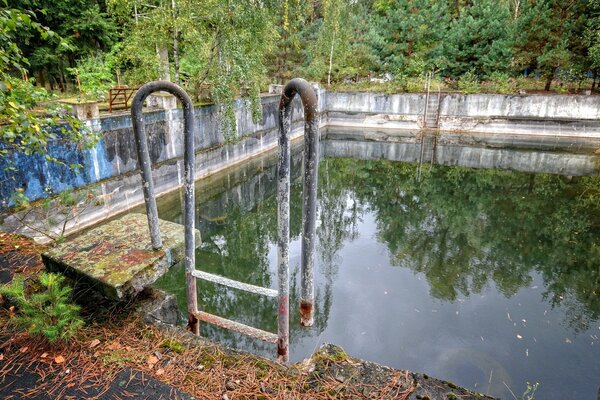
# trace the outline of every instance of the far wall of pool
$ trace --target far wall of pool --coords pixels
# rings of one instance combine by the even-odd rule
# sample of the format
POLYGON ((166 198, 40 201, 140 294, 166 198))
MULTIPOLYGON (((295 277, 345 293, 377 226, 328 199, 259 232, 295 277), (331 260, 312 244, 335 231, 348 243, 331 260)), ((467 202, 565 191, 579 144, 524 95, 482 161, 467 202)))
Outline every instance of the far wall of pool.
MULTIPOLYGON (((318 89, 320 126, 332 132, 352 132, 331 137, 337 139, 351 136, 370 143, 370 148, 393 142, 397 148, 410 147, 416 143, 424 147, 424 162, 432 155, 444 157, 439 151, 441 143, 454 146, 453 152, 461 152, 464 144, 481 146, 487 149, 479 154, 468 153, 476 164, 483 157, 490 160, 490 167, 502 167, 502 156, 497 150, 501 148, 532 148, 556 152, 582 153, 579 164, 573 169, 589 174, 596 173, 594 150, 600 148, 600 98, 596 96, 551 96, 533 95, 519 96, 484 94, 476 95, 440 94, 439 125, 441 132, 422 140, 423 115, 426 104, 426 94, 388 94, 353 92, 341 93, 318 89)), ((81 228, 122 212, 143 202, 140 179, 137 169, 136 150, 130 115, 124 114, 105 116, 85 122, 90 129, 101 134, 101 140, 93 149, 83 150, 69 143, 57 141, 49 145, 48 152, 66 165, 47 162, 43 156, 30 156, 14 153, 0 161, 0 210, 7 210, 11 205, 10 197, 20 187, 31 201, 54 195, 66 190, 87 186, 103 201, 86 212, 86 216, 71 224, 70 230, 81 228), (82 164, 80 172, 74 173, 69 164, 82 164), (5 163, 11 163, 15 170, 7 170, 5 163)), ((279 95, 267 95, 262 97, 263 117, 258 123, 253 123, 248 102, 241 99, 235 102, 236 130, 225 135, 219 128, 216 106, 204 106, 195 108, 196 177, 200 178, 249 159, 277 147, 279 95)), ((181 185, 183 177, 183 117, 181 109, 146 112, 145 119, 157 194, 169 192, 181 185)), ((295 99, 293 140, 302 138, 303 113, 300 101, 295 99)), ((9 216, 0 222, 3 230, 18 230, 17 225, 9 216)), ((523 169, 532 162, 544 164, 547 160, 522 160, 523 169)), ((414 155, 405 157, 404 161, 414 161, 414 155)), ((396 151, 393 146, 386 146, 387 151, 396 151)))

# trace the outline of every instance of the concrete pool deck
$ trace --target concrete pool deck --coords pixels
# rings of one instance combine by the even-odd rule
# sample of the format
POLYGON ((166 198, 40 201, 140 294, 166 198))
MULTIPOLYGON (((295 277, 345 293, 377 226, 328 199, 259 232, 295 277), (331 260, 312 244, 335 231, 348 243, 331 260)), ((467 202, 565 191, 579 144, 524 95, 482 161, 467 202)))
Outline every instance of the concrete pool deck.
MULTIPOLYGON (((117 300, 134 296, 161 277, 171 266, 183 260, 184 256, 184 226, 159 219, 159 225, 163 242, 163 248, 159 250, 152 250, 146 215, 133 213, 122 217, 96 227, 74 238, 68 238, 42 253, 42 258, 49 272, 59 272, 73 278, 76 282, 84 281, 108 297, 117 300)), ((200 244, 200 232, 196 229, 196 242, 200 244)))

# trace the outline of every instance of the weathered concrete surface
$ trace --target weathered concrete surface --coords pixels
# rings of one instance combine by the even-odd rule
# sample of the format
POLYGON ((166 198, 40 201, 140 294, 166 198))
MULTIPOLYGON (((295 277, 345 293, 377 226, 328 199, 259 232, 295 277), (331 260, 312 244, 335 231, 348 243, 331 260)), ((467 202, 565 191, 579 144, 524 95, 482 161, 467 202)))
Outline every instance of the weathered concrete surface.
MULTIPOLYGON (((441 94, 440 107, 440 129, 450 131, 506 133, 528 135, 553 135, 569 137, 574 141, 586 137, 600 137, 600 97, 594 96, 527 95, 523 96, 495 94, 452 94, 441 94)), ((326 92, 325 125, 332 126, 418 130, 423 127, 423 120, 426 94, 390 94, 359 92, 326 92)))
MULTIPOLYGON (((159 224, 163 241, 163 250, 152 250, 146 216, 142 214, 130 214, 97 227, 74 238, 53 247, 41 255, 49 271, 61 272, 78 280, 86 280, 108 297, 118 299, 133 296, 155 281, 167 271, 169 267, 182 260, 184 256, 184 226, 159 219, 159 224)), ((196 230, 196 243, 200 243, 200 234, 196 230)))
POLYGON ((309 374, 311 384, 318 385, 326 378, 331 378, 339 384, 337 390, 340 397, 347 398, 429 400, 446 400, 451 399, 476 400, 494 399, 492 397, 462 388, 452 383, 405 370, 397 370, 371 362, 353 358, 347 355, 342 348, 331 344, 323 344, 312 357, 299 364, 299 369, 309 374))

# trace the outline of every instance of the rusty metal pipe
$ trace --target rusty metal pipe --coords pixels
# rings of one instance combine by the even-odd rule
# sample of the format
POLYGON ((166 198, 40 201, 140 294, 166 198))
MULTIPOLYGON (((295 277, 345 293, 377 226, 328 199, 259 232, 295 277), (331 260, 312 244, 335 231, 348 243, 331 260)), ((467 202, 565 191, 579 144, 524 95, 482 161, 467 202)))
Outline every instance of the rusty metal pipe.
POLYGON ((280 120, 279 129, 279 144, 280 148, 278 178, 278 263, 280 300, 279 309, 279 322, 280 344, 277 349, 281 359, 283 353, 287 359, 289 337, 289 241, 290 159, 291 103, 296 94, 300 95, 304 109, 305 125, 304 175, 303 190, 303 231, 301 257, 300 321, 303 326, 311 326, 313 322, 314 296, 314 272, 316 225, 317 179, 319 155, 319 130, 317 116, 317 97, 311 85, 303 79, 297 78, 290 81, 285 87, 282 94, 279 107, 280 120))
POLYGON ((199 323, 196 316, 198 312, 197 298, 196 279, 192 274, 195 269, 195 210, 194 173, 194 130, 193 107, 192 101, 185 91, 177 85, 166 81, 152 81, 139 88, 133 99, 131 111, 133 127, 137 146, 138 161, 141 171, 144 196, 152 244, 153 249, 158 249, 162 247, 152 174, 142 109, 144 101, 152 92, 165 91, 175 96, 183 106, 184 122, 184 191, 185 263, 187 291, 188 327, 192 332, 199 334, 199 323))

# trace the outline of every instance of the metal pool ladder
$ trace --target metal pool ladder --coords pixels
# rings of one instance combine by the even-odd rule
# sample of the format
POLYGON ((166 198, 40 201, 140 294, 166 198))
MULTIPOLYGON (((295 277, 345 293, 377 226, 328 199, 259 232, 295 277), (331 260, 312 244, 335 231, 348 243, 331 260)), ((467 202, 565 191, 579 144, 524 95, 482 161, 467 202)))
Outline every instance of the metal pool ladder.
POLYGON ((316 227, 316 196, 319 150, 319 136, 317 116, 317 98, 310 84, 302 79, 294 79, 285 86, 280 103, 279 143, 280 147, 277 194, 278 208, 278 290, 256 286, 195 269, 195 239, 194 148, 193 104, 186 92, 175 84, 164 81, 149 82, 140 88, 133 99, 132 108, 132 118, 137 147, 152 247, 157 250, 162 247, 150 160, 144 126, 142 107, 147 96, 156 91, 166 91, 176 96, 183 106, 184 120, 184 148, 185 191, 184 208, 186 291, 187 295, 188 327, 194 334, 199 334, 199 321, 206 322, 277 345, 278 360, 286 363, 289 358, 289 252, 290 147, 291 103, 296 93, 300 94, 304 106, 305 120, 305 145, 302 261, 301 324, 311 326, 313 321, 314 287, 313 283, 316 227), (276 334, 198 310, 196 278, 255 294, 278 298, 278 333, 276 334))

